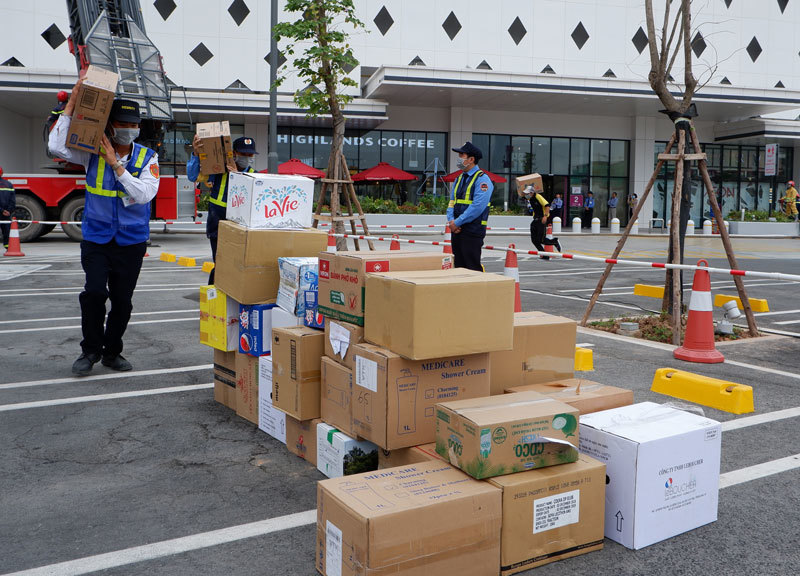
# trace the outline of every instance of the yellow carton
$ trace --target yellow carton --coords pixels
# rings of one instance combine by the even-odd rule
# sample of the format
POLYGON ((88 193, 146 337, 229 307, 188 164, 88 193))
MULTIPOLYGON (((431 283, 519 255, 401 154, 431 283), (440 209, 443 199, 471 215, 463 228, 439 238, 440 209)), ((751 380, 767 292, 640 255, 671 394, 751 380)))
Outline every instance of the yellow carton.
POLYGON ((200 286, 200 343, 222 351, 238 351, 238 323, 239 303, 234 300, 219 289, 212 285, 200 286))

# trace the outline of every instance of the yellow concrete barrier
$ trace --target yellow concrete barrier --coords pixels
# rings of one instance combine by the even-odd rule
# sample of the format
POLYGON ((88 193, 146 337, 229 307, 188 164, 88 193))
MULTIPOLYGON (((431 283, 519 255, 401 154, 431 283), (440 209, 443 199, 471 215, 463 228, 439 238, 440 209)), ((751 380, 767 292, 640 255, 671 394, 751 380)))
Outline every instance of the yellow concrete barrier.
POLYGON ((656 286, 640 284, 635 284, 634 289, 634 295, 654 298, 663 299, 664 293, 664 286, 656 286))
POLYGON ((177 263, 179 266, 190 267, 195 267, 196 265, 196 260, 195 258, 183 257, 179 257, 177 263))
POLYGON ((203 263, 202 268, 202 272, 206 273, 210 273, 213 270, 215 266, 214 262, 210 262, 208 261, 203 263))
POLYGON ((176 255, 164 252, 162 252, 159 257, 160 261, 167 262, 176 262, 176 255))
MULTIPOLYGON (((716 294, 714 298, 714 306, 719 307, 723 306, 727 301, 735 301, 739 309, 743 309, 741 299, 737 296, 726 295, 720 294, 716 294)), ((768 300, 762 299, 749 298, 751 309, 755 312, 769 312, 768 300)))
POLYGON ((741 414, 753 412, 754 408, 753 387, 682 371, 666 368, 656 370, 651 388, 652 391, 699 404, 734 414, 741 414))
POLYGON ((586 348, 576 347, 575 353, 574 366, 574 371, 593 371, 593 350, 586 348))

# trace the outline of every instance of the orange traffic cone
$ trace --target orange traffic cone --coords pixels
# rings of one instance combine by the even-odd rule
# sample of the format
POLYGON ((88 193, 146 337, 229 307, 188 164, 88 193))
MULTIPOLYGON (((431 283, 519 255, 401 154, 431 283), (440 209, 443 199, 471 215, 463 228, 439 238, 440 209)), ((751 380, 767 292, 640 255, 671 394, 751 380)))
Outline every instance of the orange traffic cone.
POLYGON ((445 225, 445 236, 443 248, 443 253, 448 254, 453 254, 451 242, 451 233, 449 225, 445 225))
POLYGON ((337 250, 336 243, 336 239, 333 235, 333 231, 331 230, 328 234, 327 252, 336 252, 337 250))
POLYGON ((393 236, 392 234, 392 239, 390 245, 390 250, 392 251, 401 249, 399 241, 399 236, 395 234, 393 236))
POLYGON ((17 220, 16 218, 13 218, 10 227, 10 232, 8 240, 8 247, 4 254, 7 257, 24 257, 25 255, 21 250, 17 220))
MULTIPOLYGON (((546 238, 549 242, 553 240, 553 232, 551 224, 547 226, 546 233, 546 238)), ((544 243, 545 252, 555 252, 555 250, 552 243, 544 243)))
MULTIPOLYGON (((715 344, 712 302, 709 273, 705 270, 696 270, 694 277, 685 336, 683 346, 674 350, 673 354, 675 358, 690 362, 707 363, 717 363, 724 362, 724 355, 715 349, 715 344)), ((708 266, 708 262, 700 259, 697 266, 708 266)))
POLYGON ((514 312, 522 312, 519 279, 519 273, 517 257, 516 253, 512 250, 516 247, 513 243, 509 245, 510 250, 507 250, 503 275, 513 278, 515 281, 515 295, 514 312))

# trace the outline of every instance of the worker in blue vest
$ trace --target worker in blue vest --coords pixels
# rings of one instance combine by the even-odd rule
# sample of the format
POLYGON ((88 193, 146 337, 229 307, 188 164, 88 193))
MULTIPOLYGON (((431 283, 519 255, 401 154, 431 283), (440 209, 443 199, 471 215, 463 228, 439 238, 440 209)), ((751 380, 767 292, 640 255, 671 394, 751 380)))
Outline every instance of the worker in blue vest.
POLYGON ((447 212, 447 220, 451 235, 452 248, 456 266, 483 272, 481 262, 481 251, 486 233, 489 211, 489 205, 493 190, 493 185, 489 177, 477 166, 482 157, 482 151, 468 140, 462 147, 451 149, 458 154, 457 166, 461 171, 453 186, 447 212))
MULTIPOLYGON (((253 167, 254 158, 257 153, 254 139, 246 136, 236 139, 232 145, 234 154, 233 161, 229 159, 225 173, 209 175, 208 182, 211 187, 210 191, 206 233, 210 241, 213 262, 216 262, 216 257, 219 221, 226 219, 227 197, 229 178, 229 173, 239 171, 251 173, 255 171, 253 167)), ((202 151, 202 141, 195 135, 193 142, 193 152, 187 164, 187 176, 190 181, 196 182, 198 178, 200 169, 198 152, 202 151)), ((209 284, 214 284, 214 268, 209 275, 209 284)))
POLYGON ((64 110, 50 134, 48 144, 50 152, 70 162, 83 165, 86 171, 86 190, 82 223, 81 262, 85 275, 85 287, 79 298, 81 309, 83 339, 81 343, 82 353, 72 366, 73 375, 87 375, 98 361, 115 371, 130 371, 132 364, 121 355, 123 348, 122 339, 132 312, 132 297, 139 276, 149 237, 150 204, 158 191, 160 174, 157 154, 152 150, 135 142, 138 136, 141 119, 138 102, 116 98, 112 105, 109 122, 100 142, 100 154, 68 148, 66 143, 81 79, 76 84, 64 110), (111 302, 110 310, 106 316, 106 300, 111 302))

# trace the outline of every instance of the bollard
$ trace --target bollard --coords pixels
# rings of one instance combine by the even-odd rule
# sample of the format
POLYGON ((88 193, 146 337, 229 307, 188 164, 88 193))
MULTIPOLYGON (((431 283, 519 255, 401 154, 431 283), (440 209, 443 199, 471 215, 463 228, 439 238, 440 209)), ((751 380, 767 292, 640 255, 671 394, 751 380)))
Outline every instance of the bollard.
POLYGON ((724 222, 724 224, 727 232, 728 231, 729 233, 729 223, 726 219, 724 222))
POLYGON ((639 234, 639 222, 638 217, 634 222, 633 226, 631 228, 631 234, 639 234))
POLYGON ((597 217, 593 217, 591 223, 591 233, 594 234, 599 234, 600 232, 600 219, 597 217))
POLYGON ((613 234, 619 234, 620 230, 620 221, 618 218, 614 218, 611 220, 610 231, 613 234))
POLYGON ((694 235, 695 233, 695 223, 692 219, 688 220, 687 225, 686 235, 694 235))
POLYGON ((712 224, 711 220, 706 219, 703 224, 703 235, 712 235, 712 224))
POLYGON ((581 225, 582 223, 580 218, 578 217, 574 217, 572 223, 572 232, 575 233, 581 233, 581 225))
POLYGON ((553 234, 560 234, 562 230, 562 222, 560 217, 555 217, 552 222, 553 230, 553 234))

